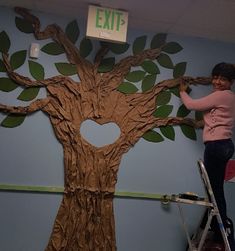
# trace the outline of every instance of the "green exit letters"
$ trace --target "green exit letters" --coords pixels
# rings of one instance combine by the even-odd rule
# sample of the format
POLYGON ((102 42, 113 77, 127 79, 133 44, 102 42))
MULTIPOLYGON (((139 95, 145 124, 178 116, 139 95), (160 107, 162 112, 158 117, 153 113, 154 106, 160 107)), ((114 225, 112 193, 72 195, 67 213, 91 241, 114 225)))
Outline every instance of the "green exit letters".
POLYGON ((107 9, 97 8, 96 13, 96 28, 101 28, 103 29, 115 31, 119 31, 120 30, 120 26, 124 24, 125 22, 122 18, 123 13, 116 10, 107 9))
POLYGON ((120 43, 125 43, 126 41, 127 32, 128 18, 128 12, 117 9, 106 8, 101 6, 90 5, 89 7, 88 14, 87 26, 86 37, 90 38, 94 38, 102 40, 120 43))

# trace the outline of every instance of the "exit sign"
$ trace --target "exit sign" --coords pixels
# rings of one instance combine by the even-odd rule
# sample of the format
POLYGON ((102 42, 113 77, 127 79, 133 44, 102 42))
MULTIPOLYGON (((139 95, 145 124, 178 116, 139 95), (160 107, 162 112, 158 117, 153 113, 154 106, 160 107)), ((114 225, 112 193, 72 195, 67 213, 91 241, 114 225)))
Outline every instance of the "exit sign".
POLYGON ((128 19, 128 13, 126 12, 114 9, 99 7, 101 6, 96 6, 90 5, 89 7, 87 25, 87 29, 86 36, 92 38, 94 38, 102 40, 108 40, 108 41, 124 43, 126 42, 127 29, 128 19))

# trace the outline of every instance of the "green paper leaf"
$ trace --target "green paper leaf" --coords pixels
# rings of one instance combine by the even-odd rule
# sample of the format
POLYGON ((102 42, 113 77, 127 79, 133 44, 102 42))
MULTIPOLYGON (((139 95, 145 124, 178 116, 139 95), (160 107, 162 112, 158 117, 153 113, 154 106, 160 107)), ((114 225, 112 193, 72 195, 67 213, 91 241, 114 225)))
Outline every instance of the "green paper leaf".
POLYGON ((182 131, 183 134, 188 138, 192 140, 196 140, 197 138, 195 129, 193 127, 186 125, 180 125, 180 127, 182 131))
POLYGON ((181 45, 179 43, 175 42, 170 42, 168 43, 164 46, 162 50, 167 53, 172 54, 173 54, 177 53, 183 49, 181 45))
POLYGON ((76 65, 71 64, 67 63, 55 63, 55 65, 57 69, 58 72, 63 75, 67 76, 71 76, 77 74, 77 72, 76 65))
POLYGON ((132 50, 134 55, 135 55, 143 51, 146 45, 147 36, 142 36, 137 38, 136 38, 134 42, 133 41, 133 46, 132 50))
POLYGON ((93 48, 91 40, 86 38, 83 38, 80 43, 80 55, 84 58, 86 58, 91 52, 93 48))
POLYGON ((0 90, 6 92, 10 92, 16 89, 18 86, 14 81, 8 78, 3 77, 1 78, 0 79, 0 90))
POLYGON ((147 131, 146 133, 143 133, 145 134, 141 137, 150 142, 158 143, 164 141, 164 138, 157 132, 153 130, 151 130, 147 131))
POLYGON ((169 139, 173 141, 175 140, 175 131, 173 126, 171 126, 167 125, 169 126, 164 126, 160 127, 160 130, 163 135, 164 136, 169 139))
POLYGON ((186 108, 184 104, 182 104, 179 108, 177 112, 177 116, 180 117, 186 117, 191 111, 186 108))
POLYGON ((145 76, 145 72, 140 70, 136 70, 138 71, 129 72, 126 76, 125 79, 131 82, 137 82, 141 81, 144 77, 145 76))
POLYGON ((13 128, 18 126, 22 124, 25 119, 26 115, 10 114, 1 122, 1 126, 9 128, 13 128))
POLYGON ((185 74, 186 68, 187 63, 186 62, 182 62, 177 64, 176 64, 174 68, 173 73, 174 78, 178 78, 183 76, 185 74))
POLYGON ((153 116, 156 117, 164 118, 168 117, 171 112, 172 112, 173 108, 173 106, 171 105, 163 105, 159 107, 154 111, 153 116))
POLYGON ((156 82, 156 76, 158 75, 146 75, 143 80, 142 83, 141 87, 143 92, 145 92, 149 90, 153 87, 156 82))
POLYGON ((202 120, 203 120, 203 112, 199 111, 195 111, 195 119, 199 121, 202 120))
POLYGON ((169 89, 171 93, 173 93, 175 96, 180 97, 179 88, 178 87, 174 87, 169 89))
POLYGON ((121 54, 124 53, 128 50, 130 45, 127 43, 121 44, 113 43, 110 45, 110 49, 113 53, 117 54, 121 54))
POLYGON ((76 43, 76 42, 78 38, 80 33, 77 21, 75 20, 71 22, 67 25, 65 32, 68 37, 72 43, 76 43))
POLYGON ((160 72, 160 71, 157 65, 153 62, 149 60, 144 61, 141 65, 141 66, 144 70, 150 74, 159 74, 160 72))
POLYGON ((12 66, 13 70, 17 69, 25 63, 27 52, 26 50, 22 50, 22 51, 15 52, 14 55, 13 53, 10 59, 10 65, 12 66))
POLYGON ((113 69, 115 62, 115 58, 113 57, 109 57, 111 58, 106 58, 102 60, 98 68, 98 72, 101 73, 103 73, 111 71, 113 69))
POLYGON ((38 87, 30 87, 32 88, 27 88, 23 90, 20 94, 17 99, 19 100, 26 101, 31 101, 36 98, 39 92, 40 88, 38 87))
POLYGON ((123 93, 128 94, 136 93, 138 90, 138 88, 133 84, 129 82, 124 82, 118 86, 117 90, 123 93))
POLYGON ((161 92, 160 92, 156 98, 156 105, 159 106, 168 104, 171 98, 171 93, 168 91, 163 91, 161 92))
POLYGON ((34 31, 34 29, 31 23, 25 19, 23 18, 16 17, 15 20, 16 27, 22 32, 26 33, 30 34, 28 33, 33 33, 34 31))
POLYGON ((28 62, 29 66, 29 70, 33 78, 37 80, 44 80, 45 75, 43 66, 40 64, 34 61, 29 60, 28 62))
POLYGON ((2 60, 0 58, 0 72, 6 72, 6 69, 4 64, 2 60))
POLYGON ((162 53, 158 56, 157 60, 159 64, 163 67, 170 69, 173 69, 174 67, 173 63, 169 56, 166 54, 162 53))
POLYGON ((160 34, 156 34, 153 38, 151 42, 151 49, 158 48, 165 44, 167 36, 167 34, 163 33, 158 33, 160 34))
POLYGON ((42 51, 47 54, 50 55, 59 55, 64 53, 65 52, 62 46, 61 47, 58 43, 54 42, 51 42, 47 44, 42 47, 41 50, 42 51))
POLYGON ((0 34, 0 52, 2 52, 7 53, 9 50, 11 43, 9 38, 6 32, 4 31, 3 30, 0 34))

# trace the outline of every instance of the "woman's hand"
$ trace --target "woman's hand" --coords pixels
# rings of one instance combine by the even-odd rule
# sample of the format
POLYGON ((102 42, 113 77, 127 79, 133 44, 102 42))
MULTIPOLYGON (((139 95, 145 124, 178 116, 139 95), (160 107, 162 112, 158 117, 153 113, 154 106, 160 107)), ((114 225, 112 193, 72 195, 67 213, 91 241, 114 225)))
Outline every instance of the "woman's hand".
POLYGON ((179 88, 180 93, 181 92, 185 92, 187 90, 188 86, 184 81, 181 81, 179 88))

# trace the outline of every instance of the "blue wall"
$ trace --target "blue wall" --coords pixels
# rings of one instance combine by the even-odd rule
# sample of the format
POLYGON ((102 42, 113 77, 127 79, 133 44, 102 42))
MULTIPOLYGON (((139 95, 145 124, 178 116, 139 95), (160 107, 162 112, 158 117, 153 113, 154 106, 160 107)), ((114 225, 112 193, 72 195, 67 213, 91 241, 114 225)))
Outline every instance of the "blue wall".
MULTIPOLYGON (((148 142, 142 139, 122 158, 117 186, 117 191, 125 191, 167 194, 174 194, 191 191, 204 195, 201 181, 197 168, 196 161, 203 156, 203 144, 201 140, 201 131, 197 131, 198 141, 193 141, 185 138, 180 129, 176 127, 176 138, 174 142, 166 139, 161 143, 157 144, 148 142)), ((14 129, 0 128, 0 183, 47 186, 63 186, 63 155, 62 148, 55 137, 48 118, 40 111, 26 118, 24 124, 14 129)), ((171 204, 167 207, 163 207, 159 201, 119 198, 115 198, 115 210, 117 243, 118 251, 183 251, 186 246, 186 239, 181 224, 178 210, 175 204, 171 204)), ((0 192, 0 250, 9 251, 42 251, 46 246, 50 233, 61 199, 62 195, 13 192, 0 192)), ((225 43, 198 38, 169 35, 167 41, 177 41, 185 48, 173 58, 173 62, 187 61, 187 68, 186 75, 197 76, 208 76, 213 65, 222 61, 234 62, 235 54, 235 44, 225 43)), ((5 30, 10 37, 12 43, 10 53, 29 48, 31 42, 35 42, 35 37, 21 33, 16 29, 14 21, 15 15, 12 9, 0 7, 0 31, 5 30)), ((47 78, 58 74, 53 63, 66 60, 64 56, 49 57, 41 52, 38 62, 45 66, 47 78)), ((194 230, 200 218, 202 207, 183 206, 190 231, 194 230)), ((72 19, 64 18, 35 12, 40 19, 43 26, 52 23, 58 23, 63 29, 72 19)), ((107 138, 107 132, 97 134, 97 129, 89 123, 83 128, 84 134, 92 135, 92 141, 98 144, 107 138)), ((19 87, 15 92, 7 93, 0 92, 0 103, 19 105, 23 103, 15 99, 21 91, 19 87)), ((234 199, 231 194, 235 192, 235 185, 229 182, 226 186, 229 215, 235 220, 234 199)), ((146 35, 150 38, 155 34, 137 30, 128 30, 128 42, 132 44, 136 37, 146 35)), ((192 95, 195 97, 204 95, 210 91, 209 87, 199 87, 193 87, 192 95)), ((25 76, 29 76, 27 64, 16 71, 25 76)), ((172 72, 164 71, 159 79, 172 78, 172 72)), ((77 20, 83 36, 85 28, 85 20, 77 20)), ((109 126, 110 135, 118 130, 113 126, 109 126)), ((177 107, 181 104, 179 98, 172 101, 177 107)), ((38 41, 42 45, 49 41, 38 41)), ((0 121, 5 117, 0 113, 0 121)), ((4 73, 0 73, 0 77, 4 77, 4 73)), ((44 95, 43 90, 40 95, 44 95)))

